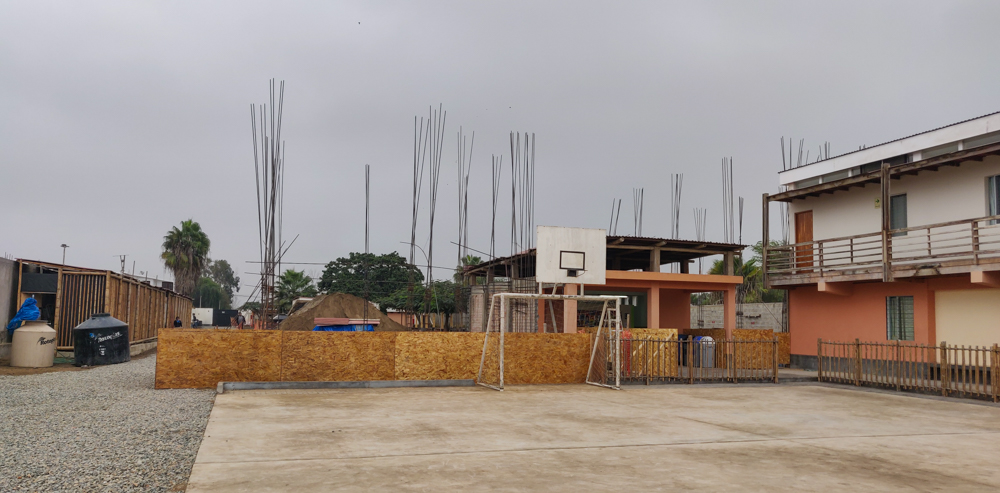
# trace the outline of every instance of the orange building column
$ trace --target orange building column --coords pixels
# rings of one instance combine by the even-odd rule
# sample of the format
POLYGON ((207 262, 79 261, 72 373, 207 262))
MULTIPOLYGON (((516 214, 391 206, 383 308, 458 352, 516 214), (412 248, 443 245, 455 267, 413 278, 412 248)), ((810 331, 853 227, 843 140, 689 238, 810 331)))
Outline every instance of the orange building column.
MULTIPOLYGON (((564 308, 563 320, 564 328, 564 333, 577 333, 577 301, 565 300, 563 304, 564 308)), ((564 284, 564 295, 576 295, 578 292, 578 285, 574 284, 564 284)))
POLYGON ((660 289, 658 284, 653 284, 648 291, 647 302, 647 328, 660 328, 660 289))
POLYGON ((724 310, 724 327, 727 339, 732 339, 733 333, 736 323, 736 294, 735 287, 730 287, 725 291, 724 310))

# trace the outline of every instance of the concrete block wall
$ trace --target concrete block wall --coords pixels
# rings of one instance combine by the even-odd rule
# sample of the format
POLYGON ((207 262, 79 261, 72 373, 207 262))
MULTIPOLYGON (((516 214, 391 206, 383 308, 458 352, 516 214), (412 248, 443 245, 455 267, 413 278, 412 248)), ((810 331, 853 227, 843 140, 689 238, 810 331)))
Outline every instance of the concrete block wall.
MULTIPOLYGON (((777 332, 782 330, 782 303, 747 303, 742 305, 741 311, 742 315, 738 314, 738 318, 742 318, 742 328, 751 329, 770 329, 777 332)), ((724 306, 720 305, 691 305, 691 328, 723 328, 724 314, 724 306)))
POLYGON ((16 302, 17 278, 17 262, 4 258, 0 258, 0 344, 6 342, 7 335, 5 328, 11 317, 15 314, 17 309, 16 302))

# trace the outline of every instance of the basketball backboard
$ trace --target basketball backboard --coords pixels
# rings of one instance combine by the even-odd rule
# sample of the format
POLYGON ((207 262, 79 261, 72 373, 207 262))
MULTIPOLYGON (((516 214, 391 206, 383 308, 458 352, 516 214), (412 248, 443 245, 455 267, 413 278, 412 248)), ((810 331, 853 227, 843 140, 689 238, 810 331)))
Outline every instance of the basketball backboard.
POLYGON ((545 283, 590 284, 606 284, 606 230, 601 229, 537 226, 536 269, 536 282, 545 283))

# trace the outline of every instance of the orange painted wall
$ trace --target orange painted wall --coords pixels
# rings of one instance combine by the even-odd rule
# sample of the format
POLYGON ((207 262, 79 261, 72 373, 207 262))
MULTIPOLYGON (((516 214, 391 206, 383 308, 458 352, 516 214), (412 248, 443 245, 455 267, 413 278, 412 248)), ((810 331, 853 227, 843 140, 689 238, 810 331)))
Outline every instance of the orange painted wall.
POLYGON ((690 292, 678 290, 660 289, 660 328, 668 328, 685 329, 690 328, 690 309, 691 305, 690 296, 690 292))
POLYGON ((789 291, 789 324, 791 336, 791 353, 801 355, 816 355, 817 339, 841 341, 852 341, 857 338, 863 341, 886 341, 886 296, 914 296, 914 338, 916 343, 935 344, 933 329, 933 292, 925 282, 862 283, 854 284, 851 296, 841 296, 818 292, 815 286, 800 287, 789 291))
MULTIPOLYGON (((690 293, 705 291, 734 291, 736 286, 742 283, 742 277, 736 276, 707 275, 624 271, 612 271, 608 270, 606 284, 598 286, 587 286, 586 290, 607 291, 643 292, 649 294, 655 285, 659 288, 659 308, 657 312, 659 320, 655 328, 690 328, 690 293)), ((651 314, 647 317, 650 324, 654 323, 651 314)), ((731 325, 735 327, 735 318, 732 318, 731 325)), ((646 305, 652 307, 652 302, 646 305)))
POLYGON ((899 281, 891 283, 854 283, 850 296, 841 296, 818 292, 815 286, 800 287, 789 291, 789 324, 792 354, 814 356, 816 352, 817 338, 840 341, 852 341, 856 338, 866 341, 886 341, 886 326, 885 297, 890 296, 914 296, 914 343, 937 345, 935 321, 935 293, 941 291, 981 289, 989 289, 991 287, 972 283, 968 274, 909 281, 899 281))

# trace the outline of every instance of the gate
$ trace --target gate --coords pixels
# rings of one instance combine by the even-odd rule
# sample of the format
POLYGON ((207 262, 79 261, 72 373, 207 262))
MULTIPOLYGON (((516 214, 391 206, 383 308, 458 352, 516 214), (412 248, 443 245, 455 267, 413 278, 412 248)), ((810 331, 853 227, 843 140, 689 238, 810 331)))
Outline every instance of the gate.
POLYGON ((728 340, 708 341, 687 339, 679 340, 630 338, 621 340, 622 381, 633 383, 695 383, 724 382, 734 383, 745 382, 770 382, 777 383, 779 344, 777 337, 771 341, 751 340, 728 340))

